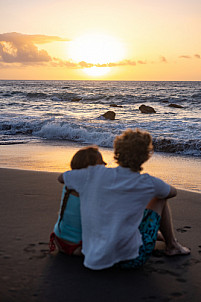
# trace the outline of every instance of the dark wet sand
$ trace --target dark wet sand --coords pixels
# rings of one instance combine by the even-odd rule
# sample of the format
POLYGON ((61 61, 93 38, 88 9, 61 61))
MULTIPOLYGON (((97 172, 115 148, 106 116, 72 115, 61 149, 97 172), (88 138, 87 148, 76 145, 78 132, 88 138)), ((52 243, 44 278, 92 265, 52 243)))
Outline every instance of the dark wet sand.
POLYGON ((176 256, 168 259, 163 253, 164 244, 158 241, 154 254, 144 268, 134 271, 122 271, 111 269, 103 271, 91 271, 83 267, 81 258, 69 257, 57 252, 51 255, 48 252, 48 239, 56 220, 59 207, 62 186, 57 181, 57 173, 38 172, 9 169, 0 169, 0 201, 1 205, 0 218, 0 232, 1 236, 0 257, 0 302, 7 302, 17 301, 24 302, 35 301, 39 302, 82 301, 124 302, 143 301, 188 301, 196 302, 201 301, 201 238, 200 234, 201 226, 201 194, 184 191, 179 191, 178 196, 169 202, 172 210, 176 236, 181 243, 191 248, 192 252, 190 256, 176 256))

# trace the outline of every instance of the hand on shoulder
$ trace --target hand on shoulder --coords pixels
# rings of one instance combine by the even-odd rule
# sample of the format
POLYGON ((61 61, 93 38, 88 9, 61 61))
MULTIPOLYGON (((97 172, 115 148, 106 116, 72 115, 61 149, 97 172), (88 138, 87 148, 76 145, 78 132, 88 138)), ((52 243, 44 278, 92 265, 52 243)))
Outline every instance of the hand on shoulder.
POLYGON ((59 175, 58 180, 60 183, 64 183, 63 177, 63 173, 59 175))

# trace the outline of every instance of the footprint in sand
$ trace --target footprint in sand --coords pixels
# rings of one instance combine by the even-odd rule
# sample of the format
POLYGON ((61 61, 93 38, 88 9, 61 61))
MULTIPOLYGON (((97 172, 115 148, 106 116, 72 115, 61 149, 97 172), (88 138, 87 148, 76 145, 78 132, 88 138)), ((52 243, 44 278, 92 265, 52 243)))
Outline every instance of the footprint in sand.
POLYGON ((46 242, 38 242, 39 245, 48 245, 48 243, 46 242))
POLYGON ((183 283, 187 282, 187 280, 183 278, 177 278, 176 280, 179 282, 183 283))
POLYGON ((187 230, 191 229, 191 226, 185 226, 182 228, 177 228, 176 230, 177 232, 181 232, 182 233, 187 232, 187 230))
POLYGON ((142 298, 144 300, 148 300, 149 301, 154 300, 158 298, 157 296, 150 296, 142 298))
POLYGON ((29 257, 29 260, 31 260, 35 258, 45 258, 49 253, 49 248, 45 249, 45 247, 44 246, 41 250, 41 247, 45 245, 46 246, 48 247, 48 243, 44 242, 38 242, 37 244, 33 243, 28 244, 28 246, 24 248, 24 250, 25 252, 30 254, 34 254, 33 256, 29 257))
POLYGON ((155 264, 164 264, 166 262, 162 260, 157 260, 156 259, 155 264))
POLYGON ((152 256, 158 258, 160 258, 164 256, 163 251, 161 250, 155 250, 152 252, 152 256))
POLYGON ((35 253, 35 248, 34 250, 35 244, 29 244, 25 249, 24 247, 24 251, 29 253, 32 252, 30 253, 35 253))
POLYGON ((5 250, 0 250, 0 256, 1 256, 5 254, 5 250))
POLYGON ((200 264, 201 262, 200 260, 195 258, 190 258, 192 259, 189 259, 186 261, 181 265, 179 266, 182 267, 184 267, 182 268, 189 266, 200 264))
POLYGON ((175 292, 171 293, 171 296, 177 298, 175 297, 180 297, 184 295, 182 292, 175 292))

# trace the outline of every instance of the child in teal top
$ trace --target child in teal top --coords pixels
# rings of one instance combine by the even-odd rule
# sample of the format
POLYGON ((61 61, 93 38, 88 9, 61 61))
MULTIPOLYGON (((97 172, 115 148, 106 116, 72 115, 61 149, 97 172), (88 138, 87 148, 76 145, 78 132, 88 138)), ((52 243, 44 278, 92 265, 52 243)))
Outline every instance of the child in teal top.
MULTIPOLYGON (((54 232, 50 236, 50 241, 49 245, 50 247, 50 251, 54 251, 57 246, 60 251, 65 253, 69 255, 81 255, 82 237, 81 217, 80 212, 80 202, 79 195, 75 190, 70 190, 64 186, 62 192, 59 217, 54 227, 54 232)), ((92 146, 90 147, 82 148, 74 155, 71 161, 71 169, 80 169, 85 168, 99 164, 103 165, 107 164, 103 160, 101 154, 96 146, 92 146)))

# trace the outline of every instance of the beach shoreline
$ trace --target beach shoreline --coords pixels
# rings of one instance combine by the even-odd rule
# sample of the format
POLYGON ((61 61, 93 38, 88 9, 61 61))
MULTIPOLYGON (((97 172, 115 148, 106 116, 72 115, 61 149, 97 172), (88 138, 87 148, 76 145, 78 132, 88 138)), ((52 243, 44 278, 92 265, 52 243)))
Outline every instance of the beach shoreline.
MULTIPOLYGON (((68 141, 63 142, 59 141, 44 141, 42 144, 42 142, 22 144, 6 145, 1 145, 0 150, 1 148, 0 168, 17 169, 34 171, 55 172, 63 172, 70 169, 70 162, 73 155, 81 148, 85 147, 86 145, 68 141)), ((155 152, 151 158, 143 165, 143 173, 147 173, 160 178, 181 190, 184 190, 201 193, 201 158, 186 156, 181 156, 173 154, 155 152)), ((107 167, 115 167, 116 165, 113 155, 113 150, 109 148, 105 148, 99 147, 104 159, 107 163, 107 167)))
POLYGON ((0 168, 0 181, 2 185, 0 189, 0 201, 1 205, 0 220, 0 231, 2 242, 0 250, 1 281, 0 292, 1 301, 5 302, 26 301, 48 302, 55 301, 59 302, 64 300, 75 301, 120 301, 132 302, 134 296, 137 301, 149 301, 155 297, 155 301, 191 301, 199 302, 201 293, 200 282, 201 256, 201 249, 200 232, 201 194, 178 190, 178 195, 169 202, 172 210, 175 234, 180 242, 191 249, 191 256, 165 257, 162 251, 164 247, 159 241, 155 252, 143 269, 129 272, 113 270, 107 270, 96 272, 84 268, 82 258, 70 257, 57 252, 49 255, 48 246, 49 236, 55 224, 59 208, 62 186, 57 180, 58 172, 31 171, 0 168))

